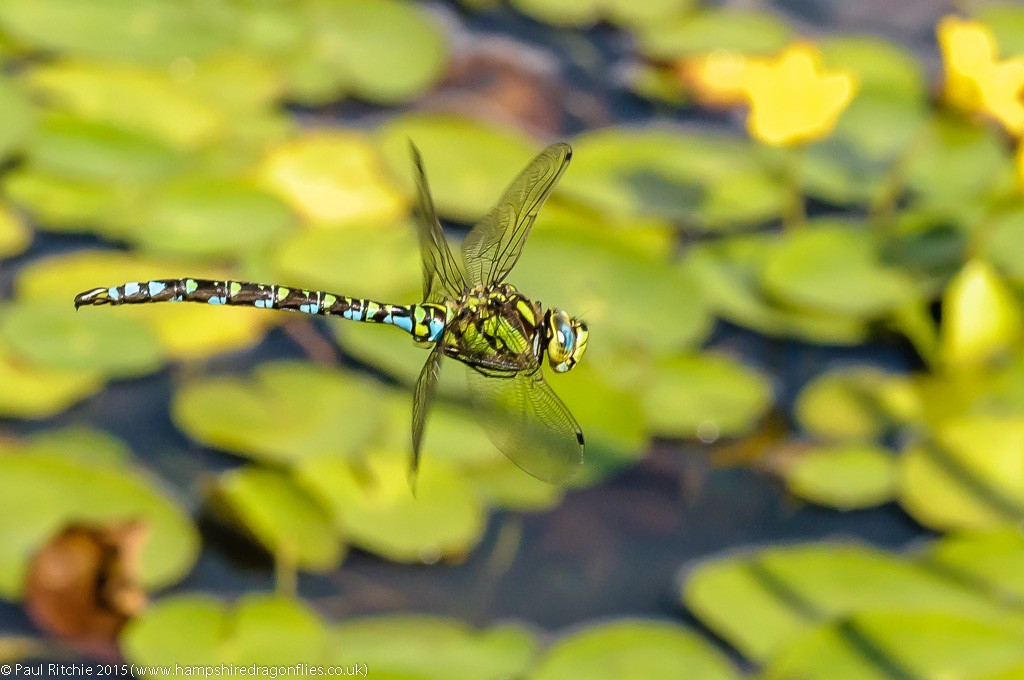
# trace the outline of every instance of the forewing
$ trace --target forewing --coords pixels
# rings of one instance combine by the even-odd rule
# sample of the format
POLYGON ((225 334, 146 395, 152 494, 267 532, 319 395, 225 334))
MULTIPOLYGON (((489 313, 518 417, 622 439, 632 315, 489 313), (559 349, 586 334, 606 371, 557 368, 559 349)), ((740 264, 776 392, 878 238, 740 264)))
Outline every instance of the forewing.
POLYGON ((465 278, 456 259, 451 252, 448 242, 441 228, 429 188, 420 153, 416 146, 410 140, 410 151, 414 168, 414 177, 417 191, 415 209, 423 272, 423 298, 425 302, 441 303, 448 298, 456 298, 462 295, 466 287, 465 278))
POLYGON ((418 471, 420 459, 421 446, 427 419, 436 391, 443 355, 441 343, 437 343, 432 349, 415 385, 413 406, 412 425, 412 458, 410 466, 410 482, 414 487, 418 471))
POLYGON ((512 374, 508 377, 486 376, 468 367, 470 393, 474 411, 491 440, 512 462, 536 478, 555 484, 563 482, 575 473, 583 462, 584 442, 582 430, 568 409, 547 384, 540 370, 512 374))
POLYGON ((462 244, 463 262, 470 286, 502 282, 517 261, 526 239, 539 211, 568 165, 572 154, 571 147, 565 143, 559 143, 548 147, 532 161, 507 188, 499 201, 474 228, 462 244))

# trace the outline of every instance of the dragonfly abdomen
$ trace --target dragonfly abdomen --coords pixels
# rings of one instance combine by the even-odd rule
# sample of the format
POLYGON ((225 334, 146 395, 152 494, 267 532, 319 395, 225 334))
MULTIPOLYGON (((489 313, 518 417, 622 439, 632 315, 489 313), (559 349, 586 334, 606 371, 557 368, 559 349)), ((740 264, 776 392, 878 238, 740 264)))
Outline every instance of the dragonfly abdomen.
POLYGON ((338 295, 323 291, 292 288, 275 284, 264 284, 240 281, 181 278, 126 283, 115 287, 94 289, 78 294, 75 299, 76 308, 86 305, 105 305, 140 304, 162 302, 198 302, 216 305, 245 306, 268 309, 278 309, 315 315, 336 316, 355 321, 390 324, 409 332, 416 340, 434 342, 441 338, 447 321, 447 308, 441 304, 396 305, 376 302, 371 300, 338 295))

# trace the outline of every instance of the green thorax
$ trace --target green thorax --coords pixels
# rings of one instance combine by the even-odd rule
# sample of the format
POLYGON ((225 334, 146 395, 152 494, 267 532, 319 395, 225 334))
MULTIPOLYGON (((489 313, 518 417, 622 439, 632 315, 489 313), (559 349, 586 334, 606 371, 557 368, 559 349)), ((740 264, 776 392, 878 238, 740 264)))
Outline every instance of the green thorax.
POLYGON ((450 317, 444 339, 445 353, 454 358, 488 369, 499 371, 517 371, 537 366, 542 349, 543 317, 541 304, 524 296, 512 285, 508 283, 490 287, 478 286, 459 299, 448 302, 450 317))

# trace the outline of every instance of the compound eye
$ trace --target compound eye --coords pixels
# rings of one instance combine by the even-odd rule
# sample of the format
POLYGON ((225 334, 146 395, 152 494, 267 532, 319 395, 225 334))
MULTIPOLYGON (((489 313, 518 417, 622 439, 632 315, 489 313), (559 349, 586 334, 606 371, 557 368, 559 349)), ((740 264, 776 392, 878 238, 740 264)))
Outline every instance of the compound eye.
POLYGON ((570 324, 560 318, 557 331, 557 338, 562 348, 566 355, 571 355, 576 341, 575 331, 570 324))

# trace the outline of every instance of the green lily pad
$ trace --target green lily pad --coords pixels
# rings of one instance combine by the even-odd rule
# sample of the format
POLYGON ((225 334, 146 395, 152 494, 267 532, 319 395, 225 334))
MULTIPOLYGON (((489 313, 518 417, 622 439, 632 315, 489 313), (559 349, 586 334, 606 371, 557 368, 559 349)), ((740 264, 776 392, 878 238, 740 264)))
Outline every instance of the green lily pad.
POLYGON ((882 448, 867 444, 851 444, 828 448, 818 448, 802 454, 786 471, 786 484, 789 491, 810 502, 846 510, 870 507, 892 500, 896 494, 897 470, 894 456, 882 448))
POLYGON ((265 594, 247 595, 230 606, 212 596, 195 594, 187 594, 165 598, 153 604, 131 622, 121 634, 120 643, 122 652, 134 664, 159 665, 181 665, 194 668, 204 666, 218 667, 222 665, 275 667, 323 663, 326 658, 327 629, 314 610, 294 600, 265 594))
POLYGON ((836 680, 881 680, 895 677, 968 678, 989 677, 987 673, 1020 666, 1024 661, 1024 652, 1019 643, 1023 628, 1020 621, 1005 617, 983 617, 951 611, 931 612, 864 612, 813 628, 787 643, 769 662, 762 677, 766 680, 781 680, 806 677, 826 677, 836 680))
POLYGON ((918 398, 911 383, 902 377, 884 373, 872 367, 851 366, 822 373, 806 385, 798 396, 795 406, 795 416, 802 429, 820 440, 838 442, 866 441, 877 438, 896 420, 912 419, 920 409, 918 398))
POLYGON ((768 292, 791 304, 808 307, 818 311, 845 314, 868 318, 878 317, 907 302, 915 293, 912 281, 898 270, 882 265, 874 236, 864 229, 857 229, 836 225, 819 225, 804 230, 788 232, 773 251, 763 272, 764 287, 768 292))
MULTIPOLYGON (((395 377, 411 388, 414 384, 427 358, 429 346, 415 343, 409 335, 397 329, 375 324, 353 323, 340 320, 335 327, 335 336, 339 344, 346 352, 362 361, 395 377)), ((466 380, 462 374, 462 369, 453 362, 443 362, 438 393, 448 396, 455 397, 465 393, 466 380)), ((402 299, 412 299, 406 296, 402 299)))
POLYGON ((909 188, 919 199, 938 206, 956 206, 981 195, 1010 185, 1015 181, 1012 160, 1002 140, 988 127, 976 126, 956 118, 935 118, 923 129, 919 147, 908 158, 904 170, 909 188))
POLYGON ((467 223, 472 223, 483 217, 500 198, 504 190, 539 150, 532 141, 518 133, 465 118, 445 115, 414 114, 396 118, 381 127, 378 134, 383 155, 392 174, 402 181, 411 195, 413 186, 409 144, 410 139, 420 150, 431 191, 439 215, 467 223))
MULTIPOLYGON (((143 322, 157 334, 162 352, 175 359, 203 357, 252 345, 261 338, 267 326, 274 321, 275 314, 247 308, 225 308, 196 304, 124 305, 116 309, 83 308, 71 317, 76 321, 87 324, 111 321, 115 318, 143 322), (86 316, 95 317, 95 321, 83 321, 86 316)), ((194 262, 153 257, 140 257, 125 253, 81 250, 34 261, 23 268, 16 283, 16 296, 26 304, 46 305, 56 300, 73 312, 72 303, 75 294, 94 287, 116 285, 127 282, 179 277, 184 275, 224 280, 224 270, 214 270, 208 265, 197 266, 194 262)))
POLYGON ((520 11, 536 19, 553 25, 583 27, 591 25, 604 18, 617 23, 631 26, 648 24, 669 19, 692 8, 696 3, 692 0, 649 0, 643 3, 630 2, 629 0, 513 0, 512 4, 520 11))
POLYGON ((16 448, 10 455, 0 456, 0 505, 4 522, 0 529, 0 594, 7 599, 19 598, 29 559, 39 546, 70 523, 106 522, 140 518, 149 528, 149 536, 142 549, 139 576, 141 583, 148 588, 166 587, 182 578, 197 557, 199 537, 187 516, 161 489, 159 485, 140 470, 112 465, 94 466, 89 459, 75 460, 65 453, 19 452, 16 448))
POLYGON ((32 232, 22 219, 18 216, 12 207, 0 201, 0 258, 8 257, 19 254, 27 248, 32 238, 32 232))
POLYGON ((102 123, 57 113, 42 118, 37 132, 28 148, 33 168, 45 173, 71 178, 139 185, 156 182, 182 171, 185 166, 185 159, 183 155, 149 136, 102 123))
POLYGON ((746 53, 769 53, 780 49, 791 39, 792 30, 774 14, 738 9, 720 9, 716 8, 690 13, 682 13, 673 19, 645 24, 637 35, 641 51, 649 58, 660 60, 669 60, 689 55, 711 52, 717 50, 728 50, 746 53))
POLYGON ((383 303, 406 304, 422 300, 420 258, 416 236, 411 225, 404 223, 365 224, 359 223, 333 229, 310 229, 296 235, 277 248, 271 260, 270 275, 282 283, 293 282, 308 288, 321 288, 341 295, 369 298, 383 303))
POLYGON ((0 316, 0 334, 12 351, 39 365, 59 369, 94 369, 112 377, 125 377, 142 375, 158 369, 167 358, 156 335, 149 327, 137 320, 121 316, 77 315, 70 299, 64 304, 20 303, 7 307, 0 316))
POLYGON ((428 459, 422 461, 414 496, 408 481, 409 453, 376 450, 357 463, 325 458, 304 460, 296 469, 297 479, 330 511, 336 528, 348 543, 397 562, 432 562, 442 558, 456 558, 466 555, 482 537, 485 517, 479 500, 466 480, 458 471, 441 461, 428 459))
POLYGON ((140 214, 139 207, 148 197, 143 187, 56 176, 31 167, 21 167, 5 175, 4 190, 12 202, 32 215, 37 226, 42 230, 78 233, 95 231, 114 238, 120 237, 127 225, 136 224, 135 217, 140 214))
POLYGON ((1005 57, 1024 53, 1024 11, 1013 3, 1009 2, 995 2, 982 5, 972 10, 971 15, 983 23, 991 30, 995 37, 1001 54, 1005 57))
POLYGON ((6 157, 11 151, 24 143, 32 131, 34 124, 34 113, 33 108, 28 98, 16 85, 3 77, 0 81, 0 159, 6 157))
POLYGON ((664 680, 690 677, 711 680, 726 680, 740 677, 724 654, 695 633, 674 624, 659 621, 625 620, 587 627, 563 638, 547 649, 528 676, 529 680, 567 680, 586 677, 595 680, 664 680))
POLYGON ((18 451, 24 454, 40 455, 63 456, 76 463, 115 469, 122 468, 130 462, 132 451, 125 442, 107 432, 84 427, 72 427, 59 430, 45 430, 37 432, 19 446, 18 451))
POLYGON ((930 545, 926 556, 927 562, 986 588, 1000 601, 1017 602, 1024 600, 1024 538, 1016 526, 991 532, 975 533, 957 533, 946 536, 930 545))
POLYGON ((1024 522, 1024 477, 1020 473, 1024 460, 1024 416, 1002 417, 994 415, 975 415, 952 419, 936 428, 932 440, 919 441, 908 447, 901 459, 901 503, 921 524, 942 529, 990 529, 1024 522))
POLYGON ((341 547, 325 511, 287 475, 276 471, 252 467, 248 467, 224 473, 219 479, 213 497, 214 509, 229 516, 230 520, 239 523, 249 532, 276 558, 284 563, 310 571, 322 572, 334 569, 341 559, 341 547))
POLYGON ((781 183, 774 179, 748 141, 730 137, 664 130, 628 130, 610 128, 582 134, 576 141, 574 162, 560 184, 562 193, 599 211, 623 217, 641 216, 683 220, 700 220, 703 225, 712 227, 739 226, 768 220, 780 214, 784 196, 781 183))
POLYGON ((656 434, 679 437, 696 437, 715 439, 721 436, 732 436, 750 432, 772 404, 772 390, 770 384, 760 373, 726 356, 706 353, 667 357, 655 362, 649 384, 643 395, 643 404, 649 428, 656 434))
POLYGON ((892 612, 953 612, 966 616, 1002 617, 1006 611, 984 593, 909 562, 870 548, 848 545, 807 545, 766 550, 752 555, 722 559, 699 565, 689 576, 684 587, 684 601, 701 621, 751 660, 763 662, 819 624, 847 615, 878 610, 892 612))
POLYGON ((194 59, 224 46, 230 41, 233 15, 224 3, 178 3, 161 0, 109 0, 99 3, 80 3, 63 0, 9 0, 0 9, 0 26, 11 35, 41 49, 107 59, 146 62, 163 66, 177 59, 194 59))
POLYGON ((5 387, 0 392, 0 415, 17 418, 46 418, 61 412, 82 399, 102 389, 105 381, 102 373, 94 368, 74 370, 61 370, 38 365, 15 354, 4 343, 0 341, 0 383, 5 387))
POLYGON ((1024 258, 1019 255, 1024 252, 1024 210, 1017 210, 1007 212, 993 219, 987 226, 988 230, 985 246, 985 257, 990 261, 1004 274, 1019 284, 1024 283, 1024 258))
POLYGON ((689 272, 698 284, 701 294, 718 314, 733 322, 771 335, 802 338, 821 343, 850 345, 860 343, 868 334, 864 321, 845 315, 822 313, 811 310, 795 310, 778 306, 762 287, 762 273, 772 253, 779 243, 779 236, 775 234, 758 234, 749 236, 738 236, 715 243, 703 244, 692 249, 680 265, 689 272))
MULTIPOLYGON (((507 459, 503 457, 488 466, 477 466, 468 472, 468 478, 475 491, 491 506, 519 512, 535 512, 553 509, 562 500, 563 491, 562 487, 544 482, 525 473, 507 459)), ((588 467, 590 459, 587 455, 581 474, 572 481, 586 480, 591 477, 588 467)))
POLYGON ((277 463, 294 463, 319 457, 359 457, 385 421, 380 405, 381 394, 375 382, 343 371, 296 361, 280 361, 262 365, 247 379, 232 377, 209 377, 189 383, 175 393, 172 404, 172 416, 179 427, 202 444, 254 459, 277 463))
MULTIPOLYGON (((884 189, 889 161, 873 159, 865 153, 859 142, 852 142, 838 135, 832 135, 822 141, 807 147, 799 161, 800 185, 803 192, 808 196, 839 206, 870 205, 884 189)), ((847 116, 845 112, 841 121, 847 116)))
POLYGON ((425 92, 442 74, 448 60, 448 50, 442 32, 416 5, 398 0, 308 0, 300 10, 305 33, 287 61, 283 63, 291 95, 303 103, 321 104, 347 94, 378 103, 389 104, 410 100, 425 92))
POLYGON ((246 251, 264 248, 288 234, 297 222, 297 217, 286 204, 274 196, 242 181, 190 179, 167 186, 156 195, 141 223, 144 227, 126 232, 127 238, 148 250, 172 254, 206 256, 234 256, 246 251))
POLYGON ((350 620, 334 627, 329 639, 331 663, 347 667, 363 663, 371 676, 388 680, 501 680, 522 676, 537 647, 534 635, 524 628, 516 625, 500 625, 478 631, 454 620, 434 616, 414 615, 384 615, 350 620))
POLYGON ((25 73, 24 78, 30 90, 52 102, 55 107, 87 119, 105 123, 150 136, 174 148, 184 150, 193 149, 219 139, 231 125, 231 111, 177 80, 165 69, 150 69, 133 65, 66 60, 47 62, 33 66, 25 73))

